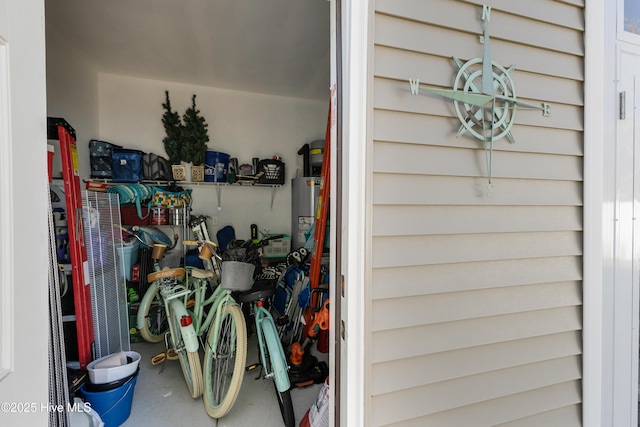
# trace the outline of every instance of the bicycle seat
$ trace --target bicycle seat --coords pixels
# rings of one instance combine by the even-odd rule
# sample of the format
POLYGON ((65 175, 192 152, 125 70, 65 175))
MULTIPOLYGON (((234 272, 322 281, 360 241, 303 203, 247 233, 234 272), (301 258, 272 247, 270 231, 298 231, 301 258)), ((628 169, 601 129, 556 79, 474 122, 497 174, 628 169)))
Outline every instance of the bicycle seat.
POLYGON ((191 271, 191 276, 192 276, 199 279, 203 279, 212 278, 216 276, 213 272, 201 269, 196 268, 192 268, 191 271))
POLYGON ((240 293, 239 297, 240 301, 244 303, 248 303, 263 299, 270 297, 274 295, 276 290, 275 284, 269 281, 259 282, 257 281, 251 289, 247 291, 240 293))
POLYGON ((157 280, 174 277, 184 277, 185 273, 185 268, 173 268, 171 269, 165 269, 158 272, 148 274, 147 279, 148 282, 151 283, 157 280))

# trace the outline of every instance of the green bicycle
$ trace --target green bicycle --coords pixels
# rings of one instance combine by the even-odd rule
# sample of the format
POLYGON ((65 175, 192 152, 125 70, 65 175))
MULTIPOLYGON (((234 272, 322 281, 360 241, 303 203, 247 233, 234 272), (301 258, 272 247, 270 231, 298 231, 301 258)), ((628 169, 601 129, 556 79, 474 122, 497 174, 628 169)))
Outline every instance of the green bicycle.
MULTIPOLYGON (((288 365, 286 355, 279 337, 275 322, 268 308, 276 291, 276 284, 279 272, 276 268, 266 267, 258 275, 250 290, 240 293, 238 298, 242 304, 250 304, 250 312, 255 322, 255 329, 258 340, 259 362, 249 366, 246 370, 252 370, 262 366, 262 377, 273 381, 280 410, 286 427, 295 427, 294 413, 290 391, 291 385, 288 373, 288 365)), ((274 236, 257 242, 247 241, 239 245, 240 251, 236 259, 247 260, 254 260, 258 248, 265 245, 268 241, 278 236, 274 236)), ((237 261, 227 260, 222 262, 222 268, 244 264, 253 273, 255 268, 253 264, 237 261)), ((229 247, 223 257, 229 259, 235 255, 229 255, 229 247)))
POLYGON ((231 295, 233 290, 245 290, 252 285, 251 277, 243 279, 237 275, 225 281, 224 266, 222 273, 223 281, 210 291, 210 282, 218 282, 218 262, 214 259, 215 243, 184 241, 185 245, 198 245, 200 249, 200 258, 211 261, 214 271, 194 268, 176 269, 184 271, 184 286, 175 280, 167 281, 158 276, 151 283, 141 302, 137 319, 138 328, 143 338, 153 342, 160 342, 165 335, 163 318, 168 319, 171 343, 166 339, 167 351, 154 356, 152 363, 156 364, 168 359, 179 359, 188 388, 193 399, 203 395, 205 409, 212 418, 221 418, 229 412, 238 396, 244 374, 247 347, 246 326, 241 309, 231 295), (206 333, 206 340, 202 345, 205 350, 204 360, 201 366, 198 352, 202 338, 206 333), (158 306, 164 307, 165 316, 160 316, 158 306))

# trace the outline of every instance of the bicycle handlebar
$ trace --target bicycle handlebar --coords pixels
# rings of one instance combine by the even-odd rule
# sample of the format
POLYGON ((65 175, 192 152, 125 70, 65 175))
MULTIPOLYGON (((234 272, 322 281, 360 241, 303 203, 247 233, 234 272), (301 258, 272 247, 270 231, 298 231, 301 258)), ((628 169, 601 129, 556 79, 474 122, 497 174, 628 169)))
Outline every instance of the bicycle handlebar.
MULTIPOLYGON (((186 246, 200 246, 200 242, 199 242, 195 240, 183 240, 183 245, 186 246)), ((201 243, 206 244, 212 246, 215 250, 217 247, 217 246, 214 242, 208 241, 204 241, 201 243)))

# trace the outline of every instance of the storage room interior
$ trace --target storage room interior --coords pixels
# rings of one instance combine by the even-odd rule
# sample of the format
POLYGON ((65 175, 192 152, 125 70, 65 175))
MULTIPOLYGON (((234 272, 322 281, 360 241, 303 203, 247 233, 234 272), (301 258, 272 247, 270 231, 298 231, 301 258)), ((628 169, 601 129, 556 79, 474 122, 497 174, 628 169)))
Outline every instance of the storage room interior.
MULTIPOLYGON (((89 140, 104 141, 130 149, 167 157, 162 140, 166 136, 162 121, 167 91, 172 109, 181 115, 191 106, 193 98, 208 127, 207 150, 229 154, 241 164, 252 164, 253 159, 280 159, 284 165, 283 185, 222 185, 177 181, 177 185, 192 190, 191 214, 207 216, 206 226, 213 242, 220 228, 232 226, 237 239, 250 240, 252 224, 256 225, 260 237, 282 234, 293 238, 292 179, 308 174, 301 148, 315 141, 325 140, 330 96, 330 4, 327 0, 254 2, 246 0, 206 2, 195 0, 164 0, 89 2, 78 0, 46 0, 47 116, 64 119, 75 130, 79 173, 83 194, 91 173, 89 140)), ((163 344, 131 342, 131 349, 143 355, 130 415, 123 426, 184 424, 187 417, 193 425, 243 426, 256 423, 263 426, 283 424, 271 381, 255 379, 258 373, 247 371, 237 400, 230 413, 219 419, 208 417, 201 400, 189 397, 178 361, 152 365, 150 359, 163 344)), ((291 392, 297 424, 318 396, 320 384, 309 387, 293 387, 291 392)), ((53 170, 54 183, 62 178, 61 143, 49 140, 54 147, 53 170)), ((247 365, 256 361, 255 334, 249 337, 247 365)), ((167 235, 190 233, 186 226, 160 226, 167 235)), ((296 249, 294 238, 290 250, 296 249)), ((317 356, 329 360, 324 353, 317 356)))

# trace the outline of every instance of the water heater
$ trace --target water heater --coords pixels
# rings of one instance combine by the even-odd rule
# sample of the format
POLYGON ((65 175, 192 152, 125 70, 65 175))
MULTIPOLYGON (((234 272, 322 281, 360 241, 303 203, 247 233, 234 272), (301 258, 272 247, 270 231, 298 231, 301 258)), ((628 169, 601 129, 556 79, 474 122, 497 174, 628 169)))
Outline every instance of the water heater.
POLYGON ((292 179, 292 222, 291 245, 291 251, 304 246, 308 236, 313 239, 312 231, 315 220, 316 210, 320 186, 320 177, 301 177, 292 179))

